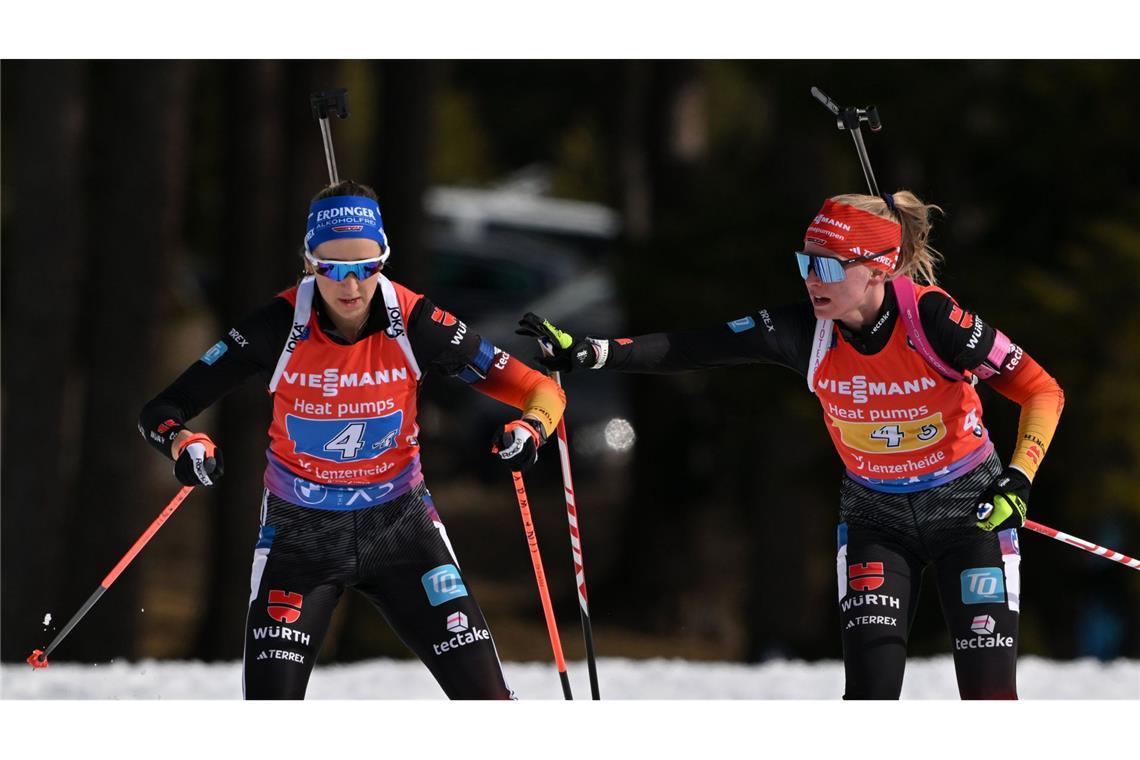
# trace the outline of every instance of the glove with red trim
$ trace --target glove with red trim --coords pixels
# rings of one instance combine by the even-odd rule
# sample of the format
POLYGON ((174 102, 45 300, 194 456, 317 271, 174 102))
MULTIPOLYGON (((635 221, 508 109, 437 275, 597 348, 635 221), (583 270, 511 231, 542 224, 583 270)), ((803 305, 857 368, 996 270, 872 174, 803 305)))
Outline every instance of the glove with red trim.
POLYGON ((223 459, 220 450, 206 434, 196 433, 181 442, 175 462, 174 471, 175 476, 184 486, 213 486, 224 473, 223 459))
POLYGON ((547 440, 542 425, 532 418, 524 418, 507 423, 496 433, 492 440, 492 452, 511 471, 524 471, 535 463, 538 457, 538 448, 547 440))

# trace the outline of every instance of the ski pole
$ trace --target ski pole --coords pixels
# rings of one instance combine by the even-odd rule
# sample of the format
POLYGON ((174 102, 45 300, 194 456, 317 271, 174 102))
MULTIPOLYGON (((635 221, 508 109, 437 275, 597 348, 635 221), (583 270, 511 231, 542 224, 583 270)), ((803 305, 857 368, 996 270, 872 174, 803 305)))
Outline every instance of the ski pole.
POLYGON ((1025 528, 1091 553, 1119 563, 1136 570, 1140 570, 1140 560, 1128 556, 1085 540, 1078 538, 1031 520, 1026 520, 1024 526, 1025 528))
POLYGON ((175 496, 106 576, 95 591, 44 650, 37 649, 26 659, 33 668, 48 668, 48 657, 95 604, 148 542, 193 490, 193 486, 183 486, 175 496))
MULTIPOLYGON (((558 445, 566 503, 573 563, 580 607, 580 614, 588 666, 592 699, 600 701, 600 695, 585 575, 582 544, 569 458, 569 452, 564 413, 557 426, 558 445)), ((548 356, 554 355, 550 343, 540 339, 539 344, 544 354, 548 356)), ((562 387, 559 371, 552 371, 551 376, 558 386, 562 387)))
POLYGON ((331 186, 339 181, 329 122, 330 110, 343 120, 349 115, 347 104, 347 91, 344 87, 332 90, 319 92, 311 94, 310 99, 313 117, 319 121, 331 186))
POLYGON ((811 87, 811 94, 837 118, 837 125, 840 130, 846 130, 851 132, 871 195, 879 196, 879 192, 861 132, 861 124, 865 122, 872 132, 879 132, 882 127, 877 107, 872 105, 865 108, 848 107, 841 108, 817 87, 811 87))
POLYGON ((536 531, 532 521, 529 505, 521 472, 513 471, 512 475, 534 570, 557 668, 558 670, 565 699, 571 701, 572 695, 562 648, 537 541, 536 531))

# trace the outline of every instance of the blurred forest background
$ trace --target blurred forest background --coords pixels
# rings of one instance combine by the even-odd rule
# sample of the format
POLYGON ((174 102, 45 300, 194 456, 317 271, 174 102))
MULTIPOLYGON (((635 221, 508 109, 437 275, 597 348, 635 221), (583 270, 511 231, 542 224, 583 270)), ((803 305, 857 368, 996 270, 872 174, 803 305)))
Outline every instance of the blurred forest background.
MULTIPOLYGON (((815 84, 843 105, 878 104, 885 129, 865 136, 881 189, 912 189, 947 212, 935 225, 934 244, 947 255, 941 284, 1020 343, 1061 382, 1067 402, 1060 429, 1031 495, 1031 518, 1133 555, 1140 551, 1140 102, 1137 62, 861 61, 164 61, 5 61, 2 68, 2 450, 0 658, 15 662, 49 641, 178 488, 170 467, 135 430, 138 410, 241 317, 296 280, 308 199, 327 182, 319 131, 308 110, 311 91, 347 86, 352 117, 331 124, 341 174, 376 186, 394 251, 390 276, 451 309, 488 338, 529 360, 511 320, 537 304, 570 329, 630 334, 721 322, 805 296, 791 254, 824 196, 865 189, 850 139, 808 93, 815 84)), ((833 560, 840 465, 802 378, 779 368, 755 366, 675 376, 569 376, 568 408, 595 638, 600 655, 739 660, 840 657, 833 560), (603 433, 620 417, 637 433, 633 445, 603 433)), ((226 452, 226 477, 212 490, 195 492, 58 651, 57 659, 99 662, 115 658, 240 659, 270 406, 266 391, 251 381, 194 422, 226 452)), ((510 481, 484 454, 495 423, 511 417, 454 381, 434 377, 424 386, 423 441, 426 479, 504 659, 547 659, 549 647, 510 481)), ((1050 658, 1140 656, 1140 577, 1121 567, 1026 532, 1020 651, 1050 658)), ((551 445, 528 483, 568 658, 583 656, 556 452, 551 445)), ((408 655, 377 613, 351 593, 340 604, 322 661, 408 655)), ((914 626, 912 654, 949 651, 933 585, 927 584, 914 626)), ((1015 441, 1018 407, 982 386, 986 421, 1004 459, 1015 441)))

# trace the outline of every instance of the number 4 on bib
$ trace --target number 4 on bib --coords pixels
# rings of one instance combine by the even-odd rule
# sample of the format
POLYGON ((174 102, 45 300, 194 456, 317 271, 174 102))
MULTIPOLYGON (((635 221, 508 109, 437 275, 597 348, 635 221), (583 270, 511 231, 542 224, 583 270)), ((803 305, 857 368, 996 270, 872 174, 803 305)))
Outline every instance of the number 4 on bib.
POLYGON ((870 438, 885 441, 888 448, 898 448, 904 436, 898 424, 882 426, 877 430, 870 433, 870 438))
POLYGON ((289 414, 285 419, 288 436, 293 442, 295 452, 338 463, 373 459, 392 449, 397 447, 403 420, 402 410, 380 417, 350 419, 315 419, 289 414))
POLYGON ((339 453, 341 460, 352 459, 364 445, 364 436, 365 424, 360 422, 355 422, 348 425, 323 447, 325 451, 339 453))

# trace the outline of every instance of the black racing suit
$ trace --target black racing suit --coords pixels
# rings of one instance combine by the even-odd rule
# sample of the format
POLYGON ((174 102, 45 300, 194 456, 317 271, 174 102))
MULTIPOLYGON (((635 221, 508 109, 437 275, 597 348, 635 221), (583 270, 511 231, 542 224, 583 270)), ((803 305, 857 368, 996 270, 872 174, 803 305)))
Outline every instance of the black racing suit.
MULTIPOLYGON (((423 484, 386 503, 352 511, 338 511, 290 503, 265 490, 262 500, 261 527, 254 555, 243 667, 243 691, 245 698, 302 698, 336 604, 346 587, 359 591, 379 610, 406 645, 425 663, 447 696, 454 699, 512 699, 486 621, 462 574, 428 490, 423 484)), ((188 421, 254 374, 269 381, 293 324, 293 306, 280 296, 238 323, 224 338, 226 349, 208 362, 199 360, 141 410, 139 428, 147 441, 169 458, 171 441, 188 421)), ((430 318, 436 307, 424 296, 406 318, 407 334, 420 368, 468 378, 482 344, 474 331, 459 331, 430 318)), ((359 341, 389 326, 384 299, 377 291, 359 341)), ((312 299, 320 329, 337 343, 349 344, 332 322, 317 292, 312 299)))
MULTIPOLYGON (((922 571, 933 566, 946 620, 955 643, 954 658, 960 694, 963 698, 1016 698, 1015 674, 1019 584, 1016 530, 989 534, 976 527, 975 509, 978 497, 1002 470, 997 455, 992 454, 970 472, 943 485, 912 493, 894 494, 873 490, 844 475, 841 490, 837 563, 841 627, 846 675, 845 698, 897 698, 901 690, 908 632, 914 614, 922 571)), ((782 365, 806 377, 816 321, 810 302, 754 312, 746 318, 710 327, 610 340, 604 369, 646 373, 666 373, 756 363, 782 365)), ((928 339, 941 358, 959 371, 979 366, 994 345, 996 331, 988 323, 971 347, 971 332, 949 318, 956 304, 943 294, 932 290, 919 299, 920 318, 928 339)), ((846 341, 862 354, 873 355, 884 349, 894 330, 903 329, 893 288, 887 287, 881 311, 863 330, 853 331, 836 321, 846 341)))

